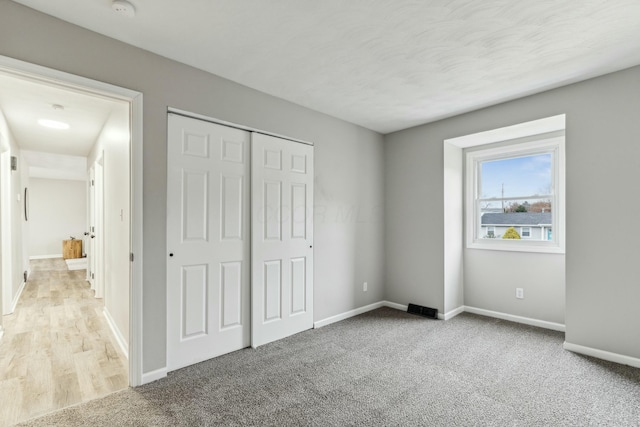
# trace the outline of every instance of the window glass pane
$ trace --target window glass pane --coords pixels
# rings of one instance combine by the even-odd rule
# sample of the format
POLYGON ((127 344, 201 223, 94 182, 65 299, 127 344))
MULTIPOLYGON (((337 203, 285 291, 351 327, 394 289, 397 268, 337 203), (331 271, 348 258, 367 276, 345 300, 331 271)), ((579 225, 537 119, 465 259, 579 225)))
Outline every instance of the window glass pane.
POLYGON ((531 198, 514 200, 492 201, 480 200, 479 205, 481 214, 488 213, 522 213, 529 212, 548 213, 552 212, 552 199, 544 197, 542 198, 531 198))
POLYGON ((480 185, 479 192, 480 198, 504 198, 534 195, 551 195, 552 171, 552 153, 540 154, 480 162, 480 185))
POLYGON ((479 239, 524 238, 531 240, 552 240, 551 228, 553 219, 552 214, 552 203, 550 199, 545 198, 522 199, 513 201, 504 201, 504 208, 502 201, 480 202, 480 226, 478 235, 479 239), (505 235, 510 228, 513 228, 517 236, 512 231, 505 235))
POLYGON ((465 152, 466 166, 466 179, 465 192, 466 240, 468 248, 513 251, 564 253, 564 230, 556 230, 558 226, 564 225, 563 201, 564 187, 564 137, 540 135, 540 139, 531 138, 525 141, 513 141, 500 145, 489 145, 485 148, 473 148, 465 152))

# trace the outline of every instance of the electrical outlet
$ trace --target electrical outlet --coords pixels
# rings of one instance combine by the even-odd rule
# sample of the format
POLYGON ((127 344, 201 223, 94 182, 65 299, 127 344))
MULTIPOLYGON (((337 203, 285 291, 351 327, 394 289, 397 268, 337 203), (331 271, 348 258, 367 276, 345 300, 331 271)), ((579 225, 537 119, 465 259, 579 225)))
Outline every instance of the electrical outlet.
POLYGON ((368 284, 369 283, 365 282, 363 284, 363 291, 366 292, 367 292, 368 288, 368 284))
POLYGON ((523 288, 516 288, 516 298, 520 299, 524 299, 524 292, 523 288))

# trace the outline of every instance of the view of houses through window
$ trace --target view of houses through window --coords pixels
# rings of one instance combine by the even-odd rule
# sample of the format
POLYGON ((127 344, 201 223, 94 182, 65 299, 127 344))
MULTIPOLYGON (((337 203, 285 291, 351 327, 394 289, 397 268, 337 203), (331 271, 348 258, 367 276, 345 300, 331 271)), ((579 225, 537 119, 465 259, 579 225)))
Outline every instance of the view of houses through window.
POLYGON ((553 239, 553 217, 552 213, 553 189, 553 176, 552 172, 553 152, 544 152, 527 155, 520 155, 479 161, 477 171, 478 177, 477 199, 480 226, 477 239, 520 239, 548 241, 553 239))

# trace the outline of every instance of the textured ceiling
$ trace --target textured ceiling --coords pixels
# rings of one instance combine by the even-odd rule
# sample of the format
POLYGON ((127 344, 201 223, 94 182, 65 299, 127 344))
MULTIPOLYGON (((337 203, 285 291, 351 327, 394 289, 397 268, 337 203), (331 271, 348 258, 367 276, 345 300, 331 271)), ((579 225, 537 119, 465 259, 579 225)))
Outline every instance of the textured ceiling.
POLYGON ((132 19, 113 14, 109 0, 15 0, 20 3, 70 22, 268 93, 383 133, 391 132, 632 66, 640 63, 640 0, 545 0, 527 1, 505 0, 215 0, 131 0, 138 12, 132 19))

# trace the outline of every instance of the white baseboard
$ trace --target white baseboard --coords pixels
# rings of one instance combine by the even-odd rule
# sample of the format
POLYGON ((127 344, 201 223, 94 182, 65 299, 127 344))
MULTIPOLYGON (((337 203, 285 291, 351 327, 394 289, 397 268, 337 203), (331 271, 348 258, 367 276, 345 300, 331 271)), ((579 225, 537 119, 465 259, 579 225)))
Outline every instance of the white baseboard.
POLYGON ((470 313, 486 316, 529 325, 553 330, 563 332, 565 332, 565 325, 557 323, 551 322, 530 318, 499 312, 477 308, 476 307, 464 306, 464 311, 470 313))
POLYGON ((166 377, 168 372, 167 368, 165 366, 164 368, 158 369, 147 373, 143 373, 142 378, 142 385, 147 384, 166 377))
POLYGON ((384 300, 386 301, 382 301, 383 306, 396 309, 402 311, 407 311, 408 307, 407 305, 403 305, 401 304, 388 301, 384 300))
POLYGON ((382 301, 371 304, 336 315, 327 318, 316 322, 314 322, 314 329, 318 328, 347 319, 384 306, 384 303, 382 301))
POLYGON ((10 313, 6 313, 8 314, 13 313, 15 310, 20 297, 25 287, 26 283, 26 282, 23 281, 20 286, 11 304, 11 308, 10 313))
MULTIPOLYGON (((313 323, 315 329, 350 318, 381 307, 387 307, 406 312, 409 306, 389 301, 384 300, 374 303, 336 315, 330 317, 313 323)), ((463 311, 464 307, 462 306, 445 314, 439 313, 438 318, 442 320, 450 319, 463 311)))
POLYGON ((112 332, 117 343, 127 359, 128 359, 128 342, 126 341, 106 307, 103 308, 103 313, 112 332))
MULTIPOLYGON (((438 319, 443 320, 448 320, 458 315, 463 312, 467 312, 471 313, 534 326, 553 330, 563 332, 565 331, 565 325, 536 319, 519 316, 467 306, 460 306, 446 313, 438 313, 438 319)), ((389 307, 406 312, 409 306, 384 300, 355 309, 315 322, 314 323, 314 328, 318 328, 350 318, 381 307, 389 307)))
POLYGON ((638 368, 640 368, 640 358, 633 357, 598 349, 575 344, 566 341, 562 344, 564 349, 572 352, 581 354, 613 362, 638 368))
POLYGON ((29 259, 31 260, 44 259, 61 258, 64 256, 61 254, 52 254, 50 255, 40 255, 30 256, 29 259))
POLYGON ((465 306, 463 305, 448 312, 444 314, 443 319, 444 320, 448 320, 456 316, 465 311, 465 306))

